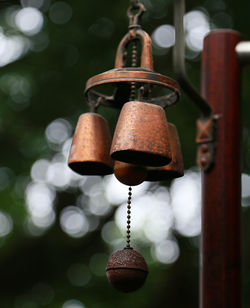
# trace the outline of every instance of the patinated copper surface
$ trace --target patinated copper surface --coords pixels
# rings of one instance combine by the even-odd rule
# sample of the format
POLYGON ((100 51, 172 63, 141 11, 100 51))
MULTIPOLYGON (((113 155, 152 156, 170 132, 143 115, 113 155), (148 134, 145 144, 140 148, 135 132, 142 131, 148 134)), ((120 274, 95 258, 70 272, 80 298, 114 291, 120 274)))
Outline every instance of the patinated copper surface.
POLYGON ((178 135, 177 130, 174 124, 170 123, 168 123, 168 129, 169 141, 171 150, 172 158, 171 162, 167 165, 159 168, 153 168, 149 167, 147 176, 146 181, 158 181, 176 178, 181 177, 184 175, 184 169, 180 143, 178 135))
MULTIPOLYGON (((139 28, 130 29, 130 30, 123 38, 120 43, 117 50, 115 64, 115 68, 92 77, 87 81, 85 91, 86 96, 91 97, 93 96, 91 92, 96 87, 105 84, 111 84, 119 87, 124 84, 131 84, 132 81, 135 84, 136 88, 140 88, 143 84, 149 84, 153 86, 160 86, 165 87, 172 91, 171 98, 171 104, 175 103, 178 99, 180 95, 180 92, 178 84, 170 78, 153 71, 152 45, 151 38, 147 33, 139 28), (127 48, 130 43, 136 40, 140 41, 142 47, 140 67, 126 67, 126 58, 127 48)), ((115 95, 106 99, 104 95, 95 91, 95 96, 101 97, 102 102, 108 101, 120 105, 119 108, 126 102, 121 103, 115 99, 115 95)), ((166 97, 162 99, 169 99, 166 97)))
POLYGON ((106 273, 109 281, 113 287, 122 292, 131 292, 135 291, 141 287, 145 282, 146 278, 148 274, 148 268, 145 260, 141 254, 131 248, 127 249, 120 250, 111 255, 106 268, 106 273))
POLYGON ((136 165, 118 161, 115 161, 114 166, 114 173, 117 179, 122 183, 126 185, 133 186, 139 185, 140 184, 146 179, 147 175, 147 168, 143 166, 136 165))
POLYGON ((124 105, 120 114, 114 135, 110 152, 113 159, 139 165, 152 166, 163 166, 167 164, 171 161, 171 155, 167 127, 167 122, 164 109, 158 106, 138 101, 131 101, 124 105))
POLYGON ((125 60, 126 60, 125 54, 126 54, 127 47, 131 40, 136 40, 134 39, 140 40, 142 48, 141 55, 141 60, 140 67, 143 69, 150 70, 148 71, 153 71, 153 65, 152 48, 152 44, 151 39, 147 32, 144 31, 140 29, 134 29, 136 30, 131 30, 124 36, 119 45, 117 50, 115 62, 115 68, 122 68, 126 66, 125 60))
POLYGON ((134 82, 142 84, 149 84, 161 86, 168 88, 172 90, 179 96, 179 88, 174 80, 161 74, 150 71, 144 69, 128 67, 129 68, 119 68, 110 70, 100 74, 94 76, 87 81, 85 91, 88 92, 92 88, 99 85, 106 84, 111 84, 115 85, 121 83, 127 83, 134 82))
POLYGON ((70 152, 68 163, 69 167, 74 171, 82 175, 104 175, 113 173, 113 162, 109 155, 111 142, 111 138, 108 125, 106 121, 103 117, 98 114, 94 113, 85 113, 80 116, 75 132, 70 152))

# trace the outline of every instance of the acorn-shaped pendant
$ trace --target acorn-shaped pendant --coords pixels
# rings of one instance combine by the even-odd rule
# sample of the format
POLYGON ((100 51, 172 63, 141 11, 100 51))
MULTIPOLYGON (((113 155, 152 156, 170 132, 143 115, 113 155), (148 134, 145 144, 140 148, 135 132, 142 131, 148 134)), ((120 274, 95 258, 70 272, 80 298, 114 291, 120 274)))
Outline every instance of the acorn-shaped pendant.
POLYGON ((127 245, 123 250, 119 250, 112 254, 107 264, 106 271, 107 277, 112 286, 118 290, 122 292, 132 292, 138 289, 143 286, 147 277, 148 273, 148 268, 145 260, 142 255, 133 249, 130 245, 130 233, 131 203, 132 189, 133 188, 129 187, 128 199, 127 210, 127 245))

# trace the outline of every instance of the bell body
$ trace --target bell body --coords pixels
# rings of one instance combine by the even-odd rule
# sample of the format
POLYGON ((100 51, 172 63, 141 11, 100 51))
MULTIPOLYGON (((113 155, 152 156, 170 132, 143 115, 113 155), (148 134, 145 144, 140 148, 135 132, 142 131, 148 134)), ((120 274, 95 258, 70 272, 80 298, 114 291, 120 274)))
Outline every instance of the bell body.
POLYGON ((164 109, 160 106, 138 101, 131 101, 123 105, 115 131, 111 148, 111 157, 115 160, 121 161, 138 165, 151 166, 162 166, 168 164, 171 160, 171 153, 168 139, 167 122, 164 109))
POLYGON ((124 248, 123 250, 119 250, 112 254, 108 262, 106 269, 107 278, 113 287, 122 292, 131 292, 135 291, 140 288, 144 284, 148 274, 148 268, 145 260, 141 254, 131 248, 124 248))
POLYGON ((113 162, 109 155, 111 142, 111 138, 108 125, 105 119, 100 115, 96 113, 85 113, 80 116, 77 125, 71 147, 68 163, 69 167, 74 171, 79 174, 84 175, 104 175, 113 173, 113 162))
POLYGON ((114 174, 119 181, 125 185, 134 186, 141 184, 146 178, 147 176, 147 168, 144 166, 136 165, 122 162, 118 161, 115 161, 114 166, 114 174))
POLYGON ((168 132, 172 158, 171 162, 169 164, 162 167, 156 168, 148 168, 147 176, 146 181, 158 181, 176 178, 181 177, 184 175, 184 169, 182 156, 180 143, 178 135, 176 128, 172 123, 168 123, 168 132))

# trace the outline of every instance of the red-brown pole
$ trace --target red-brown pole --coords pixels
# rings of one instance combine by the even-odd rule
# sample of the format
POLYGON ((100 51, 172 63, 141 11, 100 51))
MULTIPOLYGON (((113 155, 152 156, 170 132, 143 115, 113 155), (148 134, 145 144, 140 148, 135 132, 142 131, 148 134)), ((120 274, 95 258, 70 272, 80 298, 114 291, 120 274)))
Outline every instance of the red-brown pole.
POLYGON ((217 122, 216 137, 215 162, 211 171, 203 174, 202 219, 201 252, 201 272, 200 281, 201 285, 200 308, 241 308, 241 296, 241 189, 240 166, 240 141, 241 137, 240 122, 240 69, 235 48, 240 39, 240 35, 236 32, 231 30, 217 30, 212 32, 205 38, 202 62, 202 94, 213 108, 214 113, 220 117, 217 122))

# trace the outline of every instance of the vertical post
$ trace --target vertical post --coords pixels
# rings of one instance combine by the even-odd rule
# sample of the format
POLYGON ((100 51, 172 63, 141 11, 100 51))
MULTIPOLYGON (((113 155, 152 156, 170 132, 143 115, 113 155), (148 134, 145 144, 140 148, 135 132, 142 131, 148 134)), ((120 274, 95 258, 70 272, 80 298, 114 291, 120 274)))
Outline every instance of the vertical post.
POLYGON ((241 189, 240 166, 240 69, 235 47, 241 38, 237 32, 230 30, 214 30, 205 38, 202 65, 202 95, 211 105, 215 114, 219 115, 216 132, 215 162, 211 171, 203 173, 202 220, 200 290, 200 308, 241 308, 241 213, 241 189))

